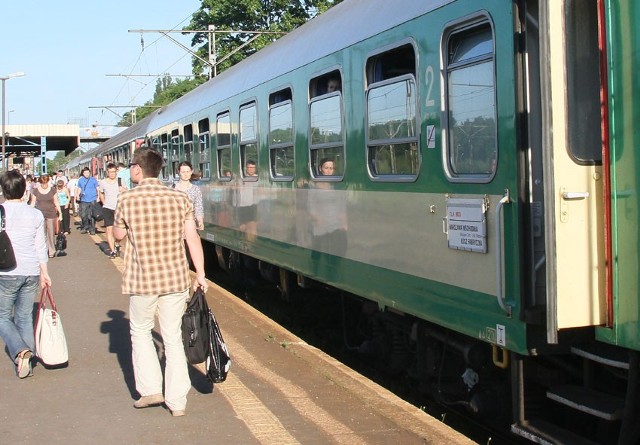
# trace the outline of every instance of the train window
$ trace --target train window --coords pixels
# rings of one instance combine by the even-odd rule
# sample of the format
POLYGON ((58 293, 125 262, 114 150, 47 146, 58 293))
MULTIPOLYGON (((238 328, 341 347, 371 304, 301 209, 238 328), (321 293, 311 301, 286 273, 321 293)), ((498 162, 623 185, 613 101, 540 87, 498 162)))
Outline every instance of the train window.
POLYGON ((339 93, 342 89, 342 77, 339 70, 333 70, 332 72, 326 73, 311 80, 309 86, 309 97, 312 98, 323 95, 333 93, 339 93))
POLYGON ((258 176, 258 171, 257 167, 259 150, 258 147, 258 138, 257 129, 258 131, 257 110, 254 102, 241 108, 239 122, 240 127, 239 131, 240 145, 240 157, 241 165, 245 167, 241 169, 243 180, 257 180, 258 176))
POLYGON ((179 129, 172 130, 171 141, 171 171, 172 179, 179 179, 179 170, 178 166, 180 161, 180 144, 179 129))
POLYGON ((199 130, 198 139, 199 153, 198 164, 202 179, 211 179, 210 156, 210 137, 209 118, 198 121, 198 132, 199 130))
POLYGON ((409 73, 415 77, 416 69, 416 60, 414 47, 408 43, 391 50, 378 54, 369 58, 367 62, 367 79, 369 84, 380 82, 401 76, 409 73))
POLYGON ((193 127, 190 123, 189 125, 184 126, 183 133, 184 131, 184 142, 183 146, 184 160, 194 165, 194 148, 193 131, 193 127))
POLYGON ((216 139, 217 159, 218 177, 221 178, 229 177, 232 171, 231 148, 231 125, 229 113, 218 115, 216 123, 216 139))
POLYGON ((291 89, 286 89, 270 95, 269 122, 269 147, 270 165, 272 177, 276 180, 293 180, 294 172, 293 113, 291 95, 291 89))
POLYGON ((344 173, 344 153, 342 107, 342 96, 338 93, 329 93, 329 95, 320 97, 313 100, 310 105, 310 155, 312 175, 316 177, 322 177, 326 179, 334 179, 341 178, 344 173))
POLYGON ((489 23, 484 23, 449 33, 446 43, 447 61, 446 71, 447 150, 447 169, 453 180, 479 180, 485 182, 495 173, 497 158, 497 135, 495 94, 494 43, 492 30, 489 23))
POLYGON ((169 138, 167 134, 162 134, 160 137, 160 150, 163 160, 163 165, 162 169, 161 174, 164 179, 168 178, 168 170, 167 170, 169 151, 169 138))
POLYGON ((374 179, 414 181, 419 169, 420 158, 418 150, 417 111, 417 97, 415 79, 415 52, 412 45, 407 44, 368 58, 367 64, 367 78, 369 87, 367 93, 367 158, 369 173, 374 179))
POLYGON ((572 156, 579 164, 600 164, 602 160, 601 109, 600 92, 601 83, 600 72, 600 52, 592 50, 598 47, 598 21, 597 2, 580 2, 576 0, 571 0, 566 3, 566 23, 567 47, 572 49, 566 53, 567 87, 567 108, 569 121, 568 130, 569 141, 568 148, 572 156))

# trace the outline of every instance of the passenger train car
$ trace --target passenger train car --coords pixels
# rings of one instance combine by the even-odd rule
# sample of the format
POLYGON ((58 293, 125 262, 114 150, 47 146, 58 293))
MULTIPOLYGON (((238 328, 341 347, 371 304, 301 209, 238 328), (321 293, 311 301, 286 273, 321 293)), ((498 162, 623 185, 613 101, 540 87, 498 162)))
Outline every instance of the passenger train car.
POLYGON ((190 160, 201 173, 207 225, 201 236, 216 251, 221 264, 258 262, 262 271, 273 271, 286 297, 299 285, 318 283, 341 291, 362 303, 361 351, 376 355, 392 372, 404 372, 443 403, 462 407, 483 421, 538 443, 636 443, 640 438, 640 389, 638 355, 640 348, 640 234, 638 230, 640 107, 640 4, 632 0, 346 0, 97 148, 74 167, 96 160, 129 160, 138 145, 153 146, 165 156, 164 180, 174 180, 180 160, 190 160))

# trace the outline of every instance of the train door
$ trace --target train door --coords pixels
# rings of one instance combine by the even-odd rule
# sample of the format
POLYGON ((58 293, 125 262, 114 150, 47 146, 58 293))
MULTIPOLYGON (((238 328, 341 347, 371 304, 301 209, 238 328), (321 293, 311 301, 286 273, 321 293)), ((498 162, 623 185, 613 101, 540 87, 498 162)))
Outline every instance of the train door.
POLYGON ((567 328, 606 324, 604 212, 602 161, 601 113, 598 38, 598 10, 596 1, 563 0, 540 2, 541 88, 542 161, 544 169, 544 208, 546 268, 547 340, 551 343, 557 343, 558 331, 567 328))

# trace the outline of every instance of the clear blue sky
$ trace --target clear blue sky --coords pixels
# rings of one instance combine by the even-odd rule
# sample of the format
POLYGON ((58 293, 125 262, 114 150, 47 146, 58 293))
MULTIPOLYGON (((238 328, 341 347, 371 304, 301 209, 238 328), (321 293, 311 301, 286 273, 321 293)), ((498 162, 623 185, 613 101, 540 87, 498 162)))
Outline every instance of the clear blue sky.
MULTIPOLYGON (((107 74, 155 74, 168 73, 174 75, 191 74, 191 55, 159 33, 143 33, 144 52, 141 45, 141 34, 127 32, 134 29, 157 30, 179 29, 188 24, 192 15, 201 5, 201 0, 65 0, 61 1, 25 0, 4 0, 2 4, 0 34, 0 76, 22 71, 26 76, 6 80, 6 124, 56 124, 75 123, 83 127, 94 125, 114 125, 120 118, 106 109, 88 108, 95 106, 141 105, 152 98, 155 88, 156 79, 152 77, 108 77, 107 74)), ((192 35, 169 34, 190 49, 192 35)), ((130 110, 120 108, 113 110, 120 114, 130 110)))

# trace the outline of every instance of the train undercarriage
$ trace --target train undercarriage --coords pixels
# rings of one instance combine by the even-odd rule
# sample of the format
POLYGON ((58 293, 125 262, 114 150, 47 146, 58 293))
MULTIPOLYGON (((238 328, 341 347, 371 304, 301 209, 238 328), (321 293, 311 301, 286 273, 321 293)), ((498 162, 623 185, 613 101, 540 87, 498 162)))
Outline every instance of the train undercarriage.
POLYGON ((333 289, 305 277, 238 253, 216 246, 216 254, 220 265, 239 280, 245 279, 252 271, 278 287, 282 299, 300 304, 300 288, 319 287, 339 294, 343 347, 376 368, 384 376, 409 381, 416 394, 427 396, 441 405, 471 418, 477 423, 501 433, 509 431, 534 443, 547 444, 638 444, 640 438, 640 391, 637 353, 601 343, 581 341, 585 334, 568 340, 571 346, 548 353, 523 356, 400 312, 380 309, 377 303, 333 289))

